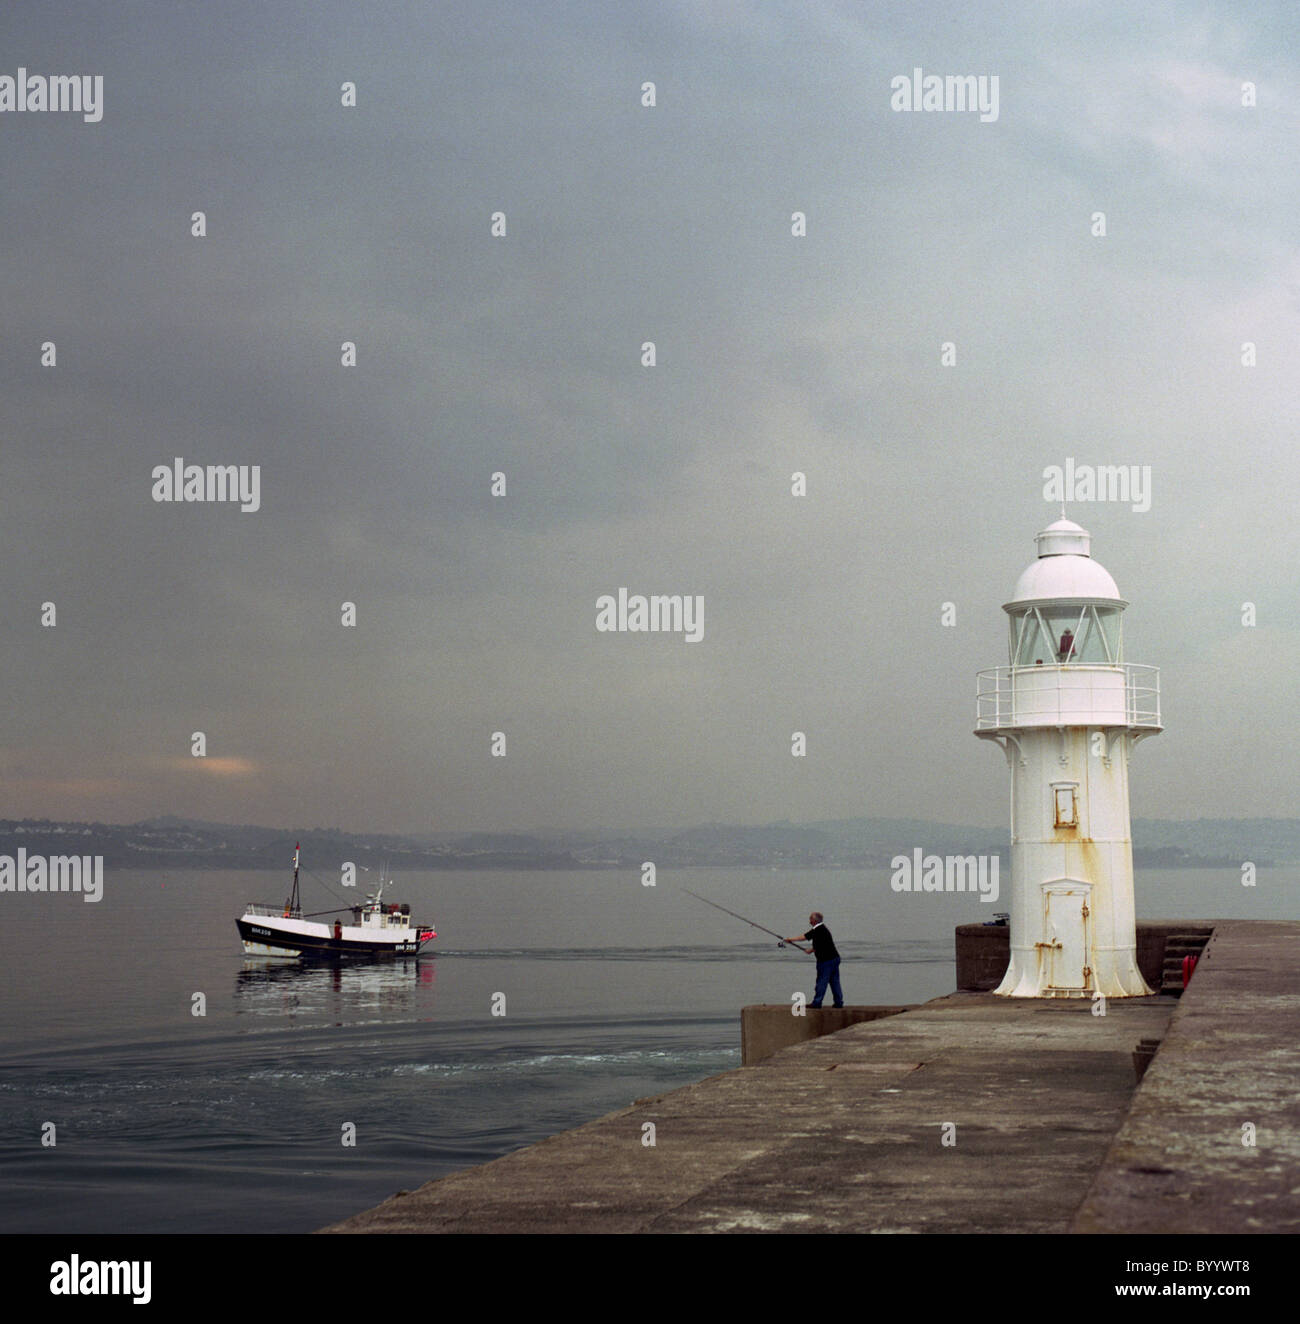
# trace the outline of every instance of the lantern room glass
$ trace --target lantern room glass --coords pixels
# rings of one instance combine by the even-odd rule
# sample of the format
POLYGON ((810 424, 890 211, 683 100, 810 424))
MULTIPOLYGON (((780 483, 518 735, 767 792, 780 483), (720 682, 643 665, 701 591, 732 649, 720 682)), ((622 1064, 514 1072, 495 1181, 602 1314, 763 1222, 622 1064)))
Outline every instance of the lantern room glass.
POLYGON ((1121 608, 1088 604, 1051 603, 1021 608, 1010 614, 1010 658, 1012 666, 1057 665, 1119 665, 1122 661, 1121 608))

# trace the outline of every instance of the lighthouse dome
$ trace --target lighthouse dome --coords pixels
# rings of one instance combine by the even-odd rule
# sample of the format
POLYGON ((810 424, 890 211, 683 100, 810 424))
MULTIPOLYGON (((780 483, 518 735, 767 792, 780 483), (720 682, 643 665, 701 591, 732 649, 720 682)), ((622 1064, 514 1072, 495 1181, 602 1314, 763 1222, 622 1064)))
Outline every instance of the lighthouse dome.
POLYGON ((1090 533, 1069 519, 1062 518, 1054 522, 1036 536, 1038 555, 1018 579, 1011 602, 1005 605, 1009 611, 1015 604, 1039 601, 1102 601, 1122 607, 1126 605, 1112 576, 1090 556, 1090 533))

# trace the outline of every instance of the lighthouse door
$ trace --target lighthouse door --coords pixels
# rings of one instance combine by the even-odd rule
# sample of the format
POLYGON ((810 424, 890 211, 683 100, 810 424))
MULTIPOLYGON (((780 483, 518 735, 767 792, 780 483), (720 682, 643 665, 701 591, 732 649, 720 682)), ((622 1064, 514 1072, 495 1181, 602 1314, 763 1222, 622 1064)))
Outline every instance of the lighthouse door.
POLYGON ((1051 959, 1047 966, 1047 988, 1081 993, 1091 987, 1091 971, 1088 958, 1088 930, 1090 885, 1076 881, 1062 879, 1044 886, 1046 931, 1051 959))

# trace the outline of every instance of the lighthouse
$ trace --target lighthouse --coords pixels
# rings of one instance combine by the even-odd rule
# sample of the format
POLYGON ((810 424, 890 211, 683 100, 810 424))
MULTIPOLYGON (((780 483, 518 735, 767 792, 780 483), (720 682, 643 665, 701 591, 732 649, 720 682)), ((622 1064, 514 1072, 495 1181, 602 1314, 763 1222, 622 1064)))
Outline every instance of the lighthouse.
POLYGON ((1127 605, 1110 574, 1090 556, 1090 533, 1064 517, 1037 534, 1037 557, 1020 576, 1011 601, 1004 604, 1010 627, 1009 664, 979 672, 976 736, 999 743, 1011 770, 1011 845, 1010 962, 997 994, 1016 997, 1131 997, 1151 994, 1137 966, 1128 773, 1130 751, 1143 737, 1160 733, 1159 669, 1124 661, 1121 617, 1127 605))

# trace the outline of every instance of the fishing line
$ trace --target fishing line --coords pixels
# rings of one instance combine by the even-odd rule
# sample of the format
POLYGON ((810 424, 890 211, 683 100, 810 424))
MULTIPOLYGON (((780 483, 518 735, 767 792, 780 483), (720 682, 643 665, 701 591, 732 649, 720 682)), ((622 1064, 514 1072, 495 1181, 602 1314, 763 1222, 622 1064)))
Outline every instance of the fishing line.
POLYGON ((790 946, 807 955, 812 953, 811 949, 805 948, 775 932, 741 915, 707 899, 683 887, 684 892, 698 900, 743 921, 751 926, 777 938, 779 946, 783 947, 790 946))

